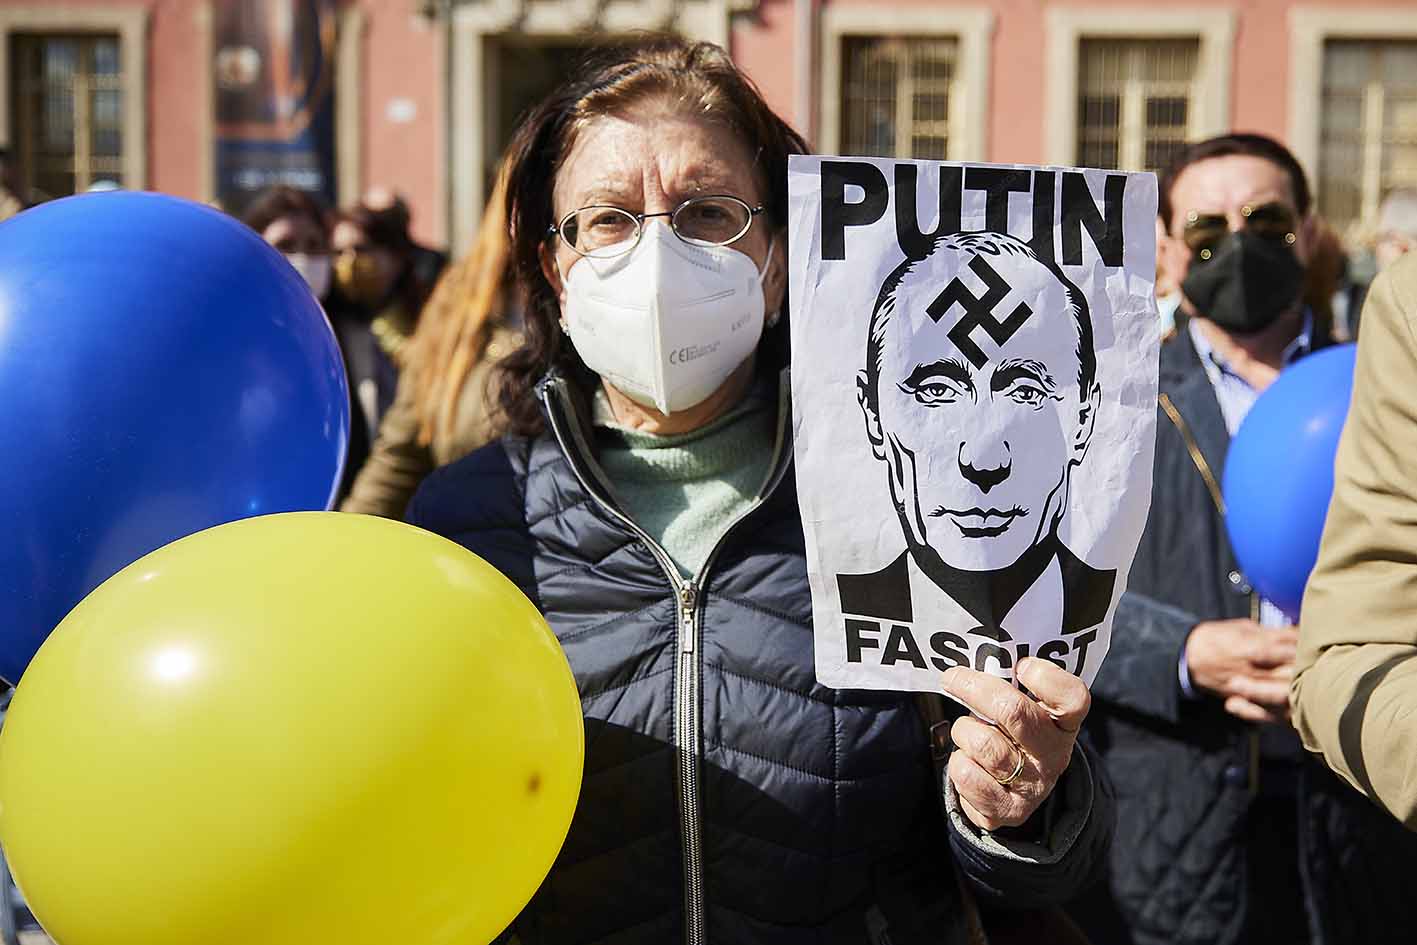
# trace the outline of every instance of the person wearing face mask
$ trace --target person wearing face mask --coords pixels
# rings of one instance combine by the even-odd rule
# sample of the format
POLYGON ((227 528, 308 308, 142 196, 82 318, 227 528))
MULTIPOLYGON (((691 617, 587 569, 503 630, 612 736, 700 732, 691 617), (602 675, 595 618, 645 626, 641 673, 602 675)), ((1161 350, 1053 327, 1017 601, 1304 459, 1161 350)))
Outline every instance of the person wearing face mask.
POLYGON ((316 298, 325 303, 331 286, 332 263, 326 213, 317 200, 308 193, 285 186, 278 186, 269 189, 257 196, 243 216, 242 220, 283 256, 308 284, 316 298))
POLYGON ((830 690, 814 679, 811 601, 801 521, 794 486, 786 362, 787 157, 806 148, 718 47, 667 37, 598 51, 522 122, 507 156, 513 264, 526 294, 523 344, 497 368, 510 435, 429 476, 410 503, 408 521, 457 541, 500 569, 537 603, 562 645, 578 683, 586 725, 586 775, 569 835, 546 881, 498 942, 717 943, 792 945, 963 945, 977 929, 975 902, 1026 908, 1061 902, 1094 878, 1111 837, 1110 796, 1074 736, 1089 706, 1085 684, 1043 660, 1020 662, 1024 690, 971 670, 953 670, 947 684, 958 698, 1000 720, 1001 730, 960 719, 945 776, 935 777, 924 723, 912 694, 830 690))
POLYGON ((418 484, 434 469, 461 458, 495 438, 499 419, 490 399, 491 367, 518 344, 518 292, 510 276, 510 241, 506 213, 506 173, 499 168, 471 249, 443 272, 426 304, 400 376, 394 404, 384 415, 369 458, 340 510, 402 519, 418 484))
POLYGON ((414 268, 415 246, 409 234, 407 214, 392 206, 376 209, 361 204, 336 214, 330 237, 334 257, 332 297, 329 306, 349 362, 352 394, 359 401, 366 420, 371 441, 377 436, 380 422, 395 400, 398 379, 407 357, 407 348, 432 287, 414 268))
POLYGON ((1113 850, 1109 883, 1074 904, 1073 914, 1098 942, 1215 945, 1234 943, 1327 943, 1408 941, 1417 918, 1417 907, 1407 889, 1417 864, 1417 841, 1304 752, 1289 720, 1288 696, 1298 633, 1278 609, 1252 591, 1228 543, 1220 484, 1227 445, 1252 404, 1287 365, 1331 343, 1325 309, 1308 304, 1305 294, 1314 257, 1316 227, 1305 173, 1286 147, 1260 134, 1230 134, 1188 146, 1160 179, 1160 265, 1182 292, 1175 335, 1163 345, 1152 509, 1116 618, 1112 649, 1094 685, 1095 705, 1088 722, 1119 793, 1119 842, 1113 850))
POLYGON ((359 334, 368 330, 349 316, 333 292, 333 270, 327 212, 315 197, 306 192, 282 185, 267 189, 255 198, 241 219, 282 255, 303 278, 326 311, 340 343, 351 390, 351 418, 350 439, 343 477, 338 494, 341 498, 350 491, 360 468, 368 457, 373 436, 362 401, 354 395, 355 364, 351 359, 351 351, 362 350, 359 334))

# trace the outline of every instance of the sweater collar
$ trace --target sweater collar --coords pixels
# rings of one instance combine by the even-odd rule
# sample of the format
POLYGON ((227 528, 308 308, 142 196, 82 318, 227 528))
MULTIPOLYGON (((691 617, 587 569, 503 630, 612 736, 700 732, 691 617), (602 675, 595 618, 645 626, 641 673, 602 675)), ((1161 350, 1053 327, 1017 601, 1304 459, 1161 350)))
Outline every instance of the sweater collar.
POLYGON ((775 430, 772 403, 756 389, 721 417, 699 429, 679 434, 663 436, 627 428, 616 422, 604 389, 597 390, 592 403, 592 413, 598 457, 611 479, 635 482, 689 482, 717 477, 752 461, 752 456, 772 451, 775 430))
MULTIPOLYGON (((586 407, 584 396, 560 369, 553 367, 536 385, 537 396, 550 433, 554 435, 565 458, 602 501, 614 502, 614 489, 599 467, 587 438, 587 427, 593 423, 591 410, 586 407)), ((774 376, 763 373, 753 391, 763 391, 765 399, 775 408, 771 411, 775 425, 773 442, 775 459, 762 492, 763 499, 771 497, 787 476, 793 457, 790 372, 786 367, 774 376)))

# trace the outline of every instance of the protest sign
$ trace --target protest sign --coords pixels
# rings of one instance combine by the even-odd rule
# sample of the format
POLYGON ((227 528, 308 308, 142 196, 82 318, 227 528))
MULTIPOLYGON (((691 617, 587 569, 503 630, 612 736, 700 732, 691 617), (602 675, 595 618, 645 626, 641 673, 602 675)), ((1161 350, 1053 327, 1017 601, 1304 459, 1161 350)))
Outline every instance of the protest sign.
POLYGON ((1158 322, 1154 292, 1157 192, 1155 175, 1076 169, 798 156, 789 169, 790 287, 796 471, 813 599, 817 679, 831 687, 939 691, 939 672, 962 665, 1010 678, 1017 662, 1028 654, 1048 660, 1091 683, 1109 647, 1112 619, 1146 520, 1151 490, 1157 388, 1158 322))

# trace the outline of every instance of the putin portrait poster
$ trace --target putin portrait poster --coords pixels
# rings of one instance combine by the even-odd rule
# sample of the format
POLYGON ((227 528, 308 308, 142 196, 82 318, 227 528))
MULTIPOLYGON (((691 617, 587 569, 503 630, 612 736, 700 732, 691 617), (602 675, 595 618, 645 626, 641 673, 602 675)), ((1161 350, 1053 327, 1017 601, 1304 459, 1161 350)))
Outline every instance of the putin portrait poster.
POLYGON ((1083 169, 794 156, 789 172, 790 287, 796 472, 813 600, 816 672, 823 686, 939 692, 939 672, 963 665, 1011 679, 1013 667, 1026 655, 1047 659, 1091 684, 1109 648, 1114 613, 1145 524, 1150 502, 1157 395, 1158 321, 1153 294, 1157 187, 1154 175, 1083 169))

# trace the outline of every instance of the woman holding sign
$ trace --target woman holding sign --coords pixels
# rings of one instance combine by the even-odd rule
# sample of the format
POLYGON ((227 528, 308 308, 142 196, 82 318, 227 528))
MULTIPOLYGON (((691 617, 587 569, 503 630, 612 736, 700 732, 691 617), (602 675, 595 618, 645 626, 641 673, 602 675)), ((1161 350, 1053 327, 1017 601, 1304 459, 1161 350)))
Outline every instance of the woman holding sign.
POLYGON ((911 694, 830 689, 817 683, 813 665, 812 607, 792 468, 785 349, 787 157, 806 148, 717 47, 660 39, 600 54, 527 118, 511 147, 509 197, 515 261, 529 297, 524 346, 502 365, 502 399, 514 434, 429 478, 410 506, 410 521, 458 540, 509 575, 543 610, 577 673, 587 724, 587 772, 579 809, 562 854, 542 888, 507 933, 511 941, 940 943, 966 941, 974 898, 1025 908, 1063 901, 1093 878, 1110 840, 1112 810, 1075 738, 1090 701, 1081 680, 1045 661, 1024 660, 1016 675, 1027 691, 968 669, 950 669, 943 685, 977 715, 955 721, 946 778, 934 780, 923 721, 911 694))

